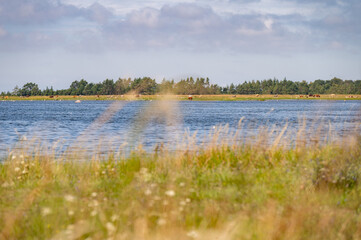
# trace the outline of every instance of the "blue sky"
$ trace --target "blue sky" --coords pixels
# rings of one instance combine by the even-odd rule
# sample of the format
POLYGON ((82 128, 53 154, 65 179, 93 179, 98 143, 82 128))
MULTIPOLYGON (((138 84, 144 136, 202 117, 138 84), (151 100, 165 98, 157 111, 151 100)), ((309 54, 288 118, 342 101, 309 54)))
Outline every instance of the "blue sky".
POLYGON ((272 78, 288 79, 298 81, 304 80, 329 79, 335 76, 345 79, 361 79, 361 1, 357 0, 173 0, 98 0, 0 0, 0 91, 12 90, 15 85, 21 86, 27 82, 37 82, 41 88, 53 86, 57 89, 68 87, 72 81, 83 78, 91 82, 100 82, 107 78, 150 76, 160 81, 162 78, 178 80, 188 76, 197 76, 209 77, 213 83, 221 85, 259 79, 272 78))

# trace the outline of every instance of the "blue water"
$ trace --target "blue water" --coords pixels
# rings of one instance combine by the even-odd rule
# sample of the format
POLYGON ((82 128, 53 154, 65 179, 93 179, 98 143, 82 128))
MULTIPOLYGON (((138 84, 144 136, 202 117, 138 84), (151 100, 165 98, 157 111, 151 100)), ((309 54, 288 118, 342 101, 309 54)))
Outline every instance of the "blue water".
POLYGON ((218 126, 223 126, 228 124, 230 131, 239 129, 239 120, 244 117, 241 130, 244 139, 256 135, 261 126, 279 129, 288 123, 287 132, 297 131, 305 118, 308 128, 328 128, 331 124, 333 132, 337 135, 342 136, 355 133, 355 126, 360 123, 361 101, 280 100, 273 100, 269 101, 237 101, 233 102, 217 101, 184 101, 180 102, 170 101, 162 104, 157 101, 120 101, 116 102, 104 101, 83 101, 79 104, 72 101, 0 101, 0 155, 6 153, 15 147, 33 141, 32 143, 53 145, 58 142, 58 149, 63 150, 80 143, 90 149, 94 149, 101 145, 113 148, 124 147, 130 148, 142 144, 150 149, 161 142, 171 143, 183 137, 186 131, 189 135, 197 134, 198 138, 207 141, 208 134, 218 126), (97 120, 111 106, 116 110, 110 111, 108 119, 97 124, 97 120))

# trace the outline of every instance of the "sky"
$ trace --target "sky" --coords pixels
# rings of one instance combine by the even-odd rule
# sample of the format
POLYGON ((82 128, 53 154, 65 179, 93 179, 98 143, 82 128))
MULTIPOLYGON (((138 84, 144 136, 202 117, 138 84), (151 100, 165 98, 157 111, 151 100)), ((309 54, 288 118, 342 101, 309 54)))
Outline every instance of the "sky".
POLYGON ((222 86, 247 81, 274 78, 281 79, 285 78, 295 81, 338 78, 355 80, 361 78, 361 0, 150 0, 0 0, 0 91, 10 91, 17 85, 21 87, 28 82, 36 82, 41 89, 52 86, 56 89, 68 88, 73 81, 83 79, 89 82, 100 82, 106 79, 130 78, 148 76, 154 78, 159 82, 164 78, 178 80, 189 76, 198 77, 209 77, 212 82, 222 86))

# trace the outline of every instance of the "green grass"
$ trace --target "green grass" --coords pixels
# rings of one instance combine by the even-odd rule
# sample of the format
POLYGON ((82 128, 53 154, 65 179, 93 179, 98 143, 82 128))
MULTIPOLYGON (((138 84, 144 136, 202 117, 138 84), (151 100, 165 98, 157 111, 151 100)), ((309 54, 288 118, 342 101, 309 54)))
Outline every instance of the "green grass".
MULTIPOLYGON (((28 156, 19 152, 11 154, 0 166, 0 238, 5 239, 266 239, 361 239, 361 138, 356 138, 346 144, 336 143, 314 146, 300 146, 295 148, 258 146, 254 144, 234 146, 220 145, 197 150, 176 153, 167 151, 148 153, 139 150, 126 157, 120 157, 110 154, 99 159, 88 159, 88 161, 67 161, 67 155, 56 157, 52 155, 37 154, 28 156)), ((77 159, 77 155, 72 155, 72 159, 77 159)))
MULTIPOLYGON (((289 100, 293 99, 298 100, 361 100, 361 95, 357 95, 325 94, 318 98, 312 97, 308 97, 305 95, 241 95, 225 95, 192 95, 193 101, 255 101, 278 100, 289 100)), ((146 100, 144 101, 170 99, 180 101, 188 101, 188 95, 142 95, 128 94, 126 95, 104 95, 96 96, 98 95, 90 96, 54 96, 52 99, 48 96, 39 96, 21 97, 15 96, 5 97, 1 97, 0 100, 9 101, 42 101, 46 100, 53 101, 66 100, 70 101, 83 100, 97 100, 101 101, 110 100, 146 100)))

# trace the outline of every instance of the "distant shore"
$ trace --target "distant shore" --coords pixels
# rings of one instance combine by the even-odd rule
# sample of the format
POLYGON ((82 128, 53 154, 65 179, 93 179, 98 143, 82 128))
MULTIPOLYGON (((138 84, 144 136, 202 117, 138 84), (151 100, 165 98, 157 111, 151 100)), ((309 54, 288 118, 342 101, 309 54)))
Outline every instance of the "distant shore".
POLYGON ((347 100, 361 100, 361 95, 328 94, 311 96, 307 95, 240 95, 235 95, 92 95, 68 96, 70 95, 62 96, 32 96, 26 97, 12 96, 8 96, 0 97, 0 101, 41 101, 48 100, 53 101, 68 100, 66 101, 75 100, 103 100, 101 101, 110 100, 162 100, 166 99, 170 100, 189 101, 247 101, 247 100, 251 101, 280 100, 347 100))

